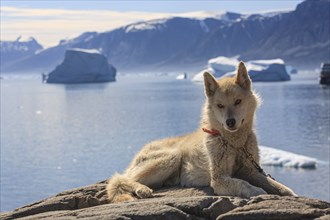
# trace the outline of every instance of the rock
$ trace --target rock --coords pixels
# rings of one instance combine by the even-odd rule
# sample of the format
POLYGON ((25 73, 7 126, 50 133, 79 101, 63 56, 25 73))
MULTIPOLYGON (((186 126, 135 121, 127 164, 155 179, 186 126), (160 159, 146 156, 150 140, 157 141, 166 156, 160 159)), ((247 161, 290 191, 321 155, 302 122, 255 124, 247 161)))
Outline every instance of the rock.
POLYGON ((228 212, 217 217, 217 220, 224 219, 290 219, 315 219, 324 216, 328 215, 330 218, 330 204, 319 200, 311 199, 303 197, 282 197, 274 195, 263 195, 251 199, 246 205, 237 208, 228 212))
POLYGON ((47 83, 91 83, 108 82, 115 81, 116 69, 108 63, 107 58, 98 51, 96 50, 72 49, 66 50, 64 61, 59 65, 53 71, 48 74, 47 83))
POLYGON ((264 219, 328 219, 330 216, 330 204, 320 200, 302 197, 282 197, 274 195, 264 195, 247 199, 233 197, 215 196, 211 188, 207 187, 203 188, 185 188, 175 187, 156 190, 153 198, 137 200, 132 202, 125 202, 121 203, 107 204, 106 193, 105 189, 106 185, 106 180, 92 185, 62 192, 54 196, 32 204, 14 210, 14 211, 0 214, 0 219, 6 220, 13 219, 75 219, 79 218, 86 219, 170 219, 264 219))

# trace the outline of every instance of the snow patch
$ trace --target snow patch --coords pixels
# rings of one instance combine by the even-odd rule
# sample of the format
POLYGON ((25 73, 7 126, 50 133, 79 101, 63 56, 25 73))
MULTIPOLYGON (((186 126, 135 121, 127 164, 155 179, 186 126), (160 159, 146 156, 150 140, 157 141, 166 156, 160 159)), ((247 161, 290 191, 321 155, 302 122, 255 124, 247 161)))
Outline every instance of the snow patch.
POLYGON ((292 10, 269 10, 265 11, 262 11, 258 13, 254 13, 248 12, 243 14, 242 17, 245 20, 253 18, 257 16, 257 17, 261 19, 273 17, 277 16, 281 16, 288 13, 292 12, 292 10))
MULTIPOLYGON (((234 19, 230 17, 234 14, 233 13, 222 11, 215 12, 199 11, 194 11, 196 12, 191 12, 175 14, 170 14, 166 15, 166 17, 158 19, 146 21, 143 21, 128 25, 124 27, 126 33, 131 32, 135 32, 143 30, 149 30, 160 29, 166 26, 165 25, 165 24, 168 20, 176 17, 192 19, 199 21, 202 28, 205 32, 209 32, 209 28, 206 24, 204 20, 209 18, 221 20, 225 23, 230 23, 237 22, 238 18, 234 19)), ((236 14, 236 16, 241 16, 240 14, 236 14)))
POLYGON ((210 31, 209 28, 204 21, 205 20, 201 20, 199 21, 201 28, 202 28, 205 33, 206 31, 206 33, 210 31))
POLYGON ((86 53, 93 54, 101 54, 99 50, 95 49, 89 49, 75 48, 71 48, 67 50, 70 51, 74 51, 86 53))
POLYGON ((239 14, 223 11, 212 11, 214 12, 206 11, 194 11, 196 12, 192 12, 176 14, 175 17, 180 17, 193 19, 202 21, 208 18, 210 18, 220 20, 228 24, 239 21, 241 16, 243 15, 239 14))
POLYGON ((201 20, 208 18, 219 18, 219 19, 227 12, 223 11, 217 12, 199 11, 193 11, 195 12, 191 12, 181 13, 174 16, 188 18, 194 19, 201 20))
POLYGON ((125 27, 125 31, 126 33, 139 31, 144 30, 148 30, 159 29, 165 26, 165 22, 169 19, 155 19, 157 20, 153 20, 145 22, 140 22, 129 25, 125 27))
POLYGON ((283 167, 304 168, 314 168, 316 167, 317 159, 297 154, 286 151, 273 148, 264 146, 259 146, 260 152, 260 164, 267 166, 278 166, 283 167))

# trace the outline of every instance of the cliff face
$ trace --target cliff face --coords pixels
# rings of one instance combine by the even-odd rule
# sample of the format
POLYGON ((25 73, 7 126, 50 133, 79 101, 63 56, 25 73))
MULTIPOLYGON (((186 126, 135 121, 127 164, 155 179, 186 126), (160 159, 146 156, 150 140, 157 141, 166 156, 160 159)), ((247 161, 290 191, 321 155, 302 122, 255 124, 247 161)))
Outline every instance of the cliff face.
POLYGON ((215 196, 210 188, 167 188, 156 191, 153 198, 122 203, 111 204, 107 204, 105 187, 107 182, 105 181, 92 185, 63 192, 55 196, 46 199, 14 210, 14 211, 0 214, 0 219, 4 220, 21 218, 22 219, 78 219, 76 218, 88 219, 172 219, 260 219, 330 219, 330 204, 320 200, 301 197, 283 197, 272 195, 266 195, 245 199, 234 197, 215 196))

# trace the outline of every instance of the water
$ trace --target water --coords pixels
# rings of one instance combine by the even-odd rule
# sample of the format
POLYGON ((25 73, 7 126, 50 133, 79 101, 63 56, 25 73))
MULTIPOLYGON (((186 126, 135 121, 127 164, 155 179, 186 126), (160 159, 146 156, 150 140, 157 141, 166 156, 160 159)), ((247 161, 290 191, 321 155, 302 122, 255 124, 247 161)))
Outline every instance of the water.
MULTIPOLYGON (((41 84, 39 78, 13 78, 1 80, 1 211, 7 211, 52 195, 64 190, 94 183, 108 178, 116 171, 123 171, 137 151, 146 143, 155 139, 183 134, 192 131, 198 127, 201 108, 204 98, 202 85, 195 84, 187 80, 179 81, 172 77, 145 77, 127 76, 118 78, 118 82, 106 84, 68 85, 55 85, 41 84)), ((275 83, 256 83, 254 87, 260 94, 264 101, 257 113, 257 127, 260 144, 314 157, 321 161, 316 169, 312 170, 265 167, 275 178, 291 187, 297 194, 329 201, 329 104, 330 89, 320 88, 315 75, 296 75, 291 82, 275 83)))

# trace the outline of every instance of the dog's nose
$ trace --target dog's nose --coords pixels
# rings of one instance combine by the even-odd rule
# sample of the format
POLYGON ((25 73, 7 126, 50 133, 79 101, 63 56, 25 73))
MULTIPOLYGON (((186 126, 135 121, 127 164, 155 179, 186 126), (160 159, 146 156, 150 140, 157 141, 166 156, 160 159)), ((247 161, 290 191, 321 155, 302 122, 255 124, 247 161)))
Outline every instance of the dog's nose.
POLYGON ((229 128, 233 128, 235 126, 236 120, 233 118, 229 118, 231 119, 227 119, 226 122, 226 123, 229 128))

